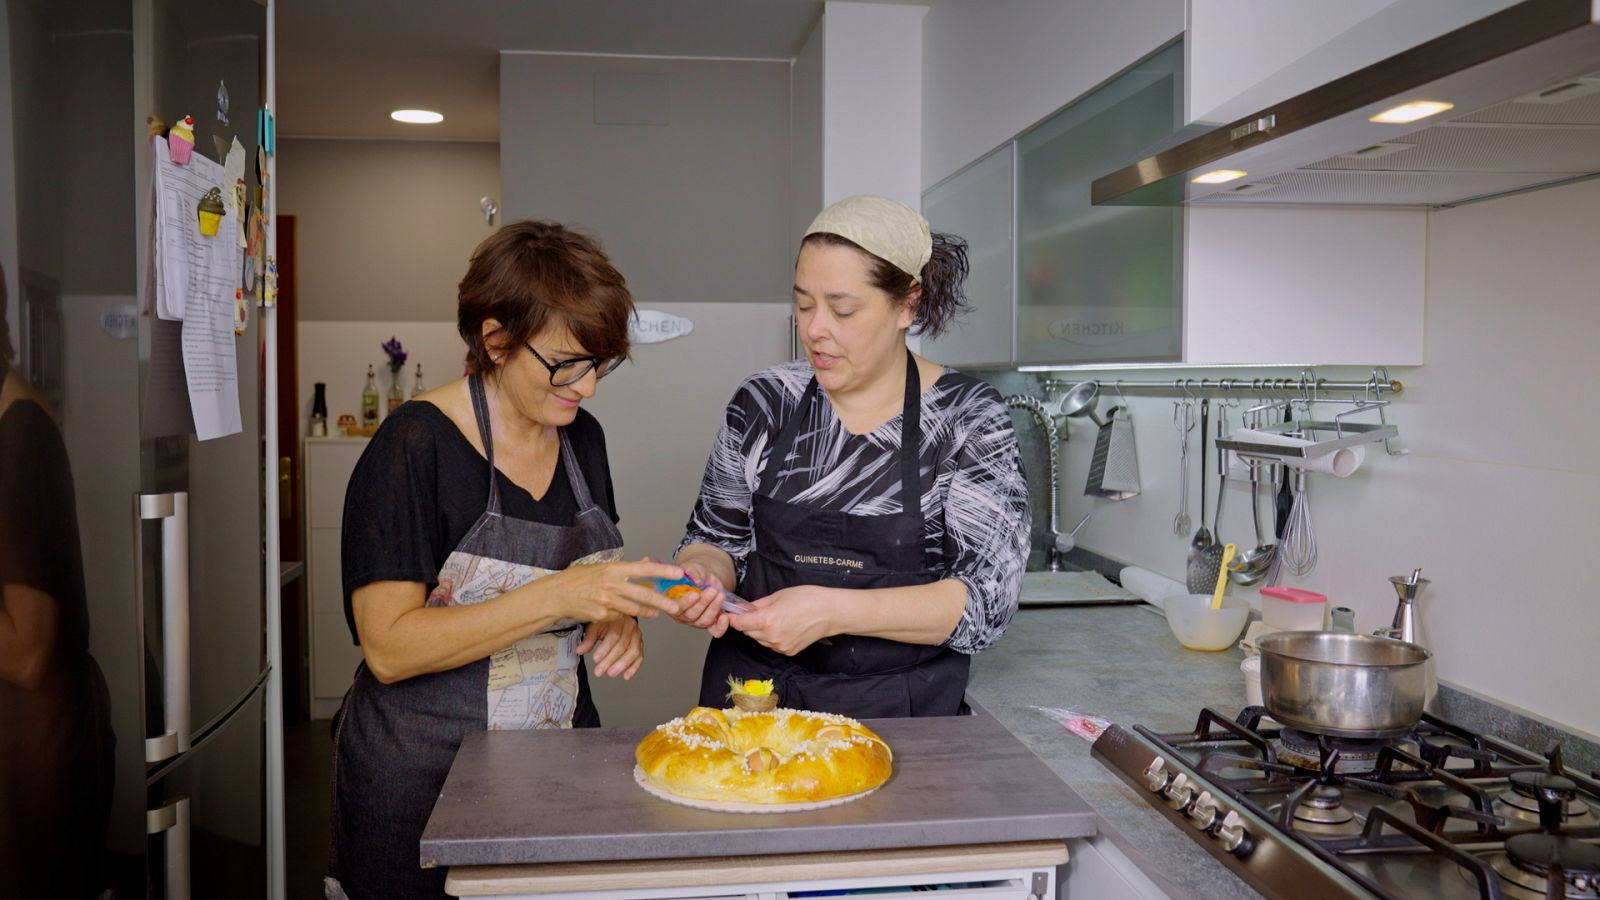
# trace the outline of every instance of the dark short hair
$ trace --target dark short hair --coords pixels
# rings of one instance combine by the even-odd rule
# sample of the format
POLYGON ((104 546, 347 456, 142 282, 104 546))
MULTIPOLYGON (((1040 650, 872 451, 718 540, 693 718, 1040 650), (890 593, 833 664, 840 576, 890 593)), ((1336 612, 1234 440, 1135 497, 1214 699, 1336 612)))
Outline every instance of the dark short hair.
POLYGON ((885 292, 896 305, 905 303, 920 283, 922 292, 910 331, 914 334, 938 337, 962 314, 970 309, 963 288, 969 271, 966 241, 955 235, 933 232, 931 257, 923 267, 919 278, 915 278, 895 265, 872 253, 853 241, 830 232, 816 232, 805 237, 801 244, 844 246, 852 248, 865 256, 869 263, 869 279, 873 286, 885 292))
POLYGON ((469 373, 484 374, 494 371, 495 363, 482 324, 491 319, 499 321, 498 344, 513 347, 530 340, 552 324, 566 327, 586 353, 605 358, 626 357, 629 353, 629 323, 635 305, 623 277, 593 239, 553 222, 525 220, 504 226, 476 247, 458 290, 458 330, 468 347, 466 363, 469 373))

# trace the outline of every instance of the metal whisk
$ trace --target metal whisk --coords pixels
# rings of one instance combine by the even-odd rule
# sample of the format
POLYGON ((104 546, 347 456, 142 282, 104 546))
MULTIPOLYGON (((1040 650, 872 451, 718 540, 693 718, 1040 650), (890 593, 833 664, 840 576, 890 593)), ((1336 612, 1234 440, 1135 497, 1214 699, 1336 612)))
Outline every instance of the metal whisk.
POLYGON ((1278 553, 1291 573, 1299 577, 1309 574, 1316 565, 1318 552, 1315 533, 1312 524, 1306 485, 1306 473, 1304 469, 1294 468, 1295 494, 1287 525, 1278 553))

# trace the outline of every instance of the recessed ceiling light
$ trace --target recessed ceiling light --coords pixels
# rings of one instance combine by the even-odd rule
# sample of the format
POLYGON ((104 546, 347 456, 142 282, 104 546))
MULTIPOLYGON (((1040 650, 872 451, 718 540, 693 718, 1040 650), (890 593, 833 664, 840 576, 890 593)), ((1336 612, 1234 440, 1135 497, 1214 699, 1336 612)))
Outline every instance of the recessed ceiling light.
POLYGON ((443 115, 434 111, 415 109, 401 109, 391 112, 390 117, 396 121, 409 124, 436 124, 443 121, 443 115))
POLYGON ((1191 179, 1194 183, 1205 184, 1220 184, 1239 179, 1245 177, 1248 173, 1241 170, 1220 169, 1204 173, 1191 179))
POLYGON ((1454 104, 1448 102, 1423 100, 1406 103, 1384 111, 1369 118, 1373 123, 1391 124, 1406 124, 1420 120, 1454 108, 1454 104))

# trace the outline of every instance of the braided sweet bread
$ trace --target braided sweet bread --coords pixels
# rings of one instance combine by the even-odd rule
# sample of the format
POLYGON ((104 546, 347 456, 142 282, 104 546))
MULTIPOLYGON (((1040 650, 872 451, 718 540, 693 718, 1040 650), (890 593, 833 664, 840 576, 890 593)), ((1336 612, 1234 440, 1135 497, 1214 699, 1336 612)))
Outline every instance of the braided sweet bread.
POLYGON ((815 802, 861 793, 882 785, 890 776, 892 753, 879 736, 853 719, 836 715, 787 709, 757 712, 696 707, 685 716, 656 727, 636 748, 636 761, 644 782, 674 795, 695 800, 771 804, 815 802))

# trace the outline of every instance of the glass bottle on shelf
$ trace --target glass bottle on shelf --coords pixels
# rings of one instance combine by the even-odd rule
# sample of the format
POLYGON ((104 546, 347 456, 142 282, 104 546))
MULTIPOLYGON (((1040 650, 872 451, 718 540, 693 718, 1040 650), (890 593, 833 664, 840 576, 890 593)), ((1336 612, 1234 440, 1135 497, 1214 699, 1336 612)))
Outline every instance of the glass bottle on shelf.
POLYGON ((415 370, 414 379, 410 394, 412 398, 420 396, 424 391, 423 373, 420 363, 418 363, 415 370))
POLYGON ((387 412, 392 412, 405 402, 405 395, 401 386, 401 370, 397 367, 391 367, 391 381, 387 395, 387 412))
POLYGON ((366 380, 362 395, 361 418, 361 425, 364 429, 373 427, 378 424, 379 412, 379 396, 375 380, 375 374, 373 366, 369 364, 366 380))
POLYGON ((310 437, 327 437, 327 409, 325 395, 325 383, 317 382, 314 386, 314 395, 311 414, 310 427, 310 437))

